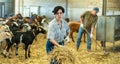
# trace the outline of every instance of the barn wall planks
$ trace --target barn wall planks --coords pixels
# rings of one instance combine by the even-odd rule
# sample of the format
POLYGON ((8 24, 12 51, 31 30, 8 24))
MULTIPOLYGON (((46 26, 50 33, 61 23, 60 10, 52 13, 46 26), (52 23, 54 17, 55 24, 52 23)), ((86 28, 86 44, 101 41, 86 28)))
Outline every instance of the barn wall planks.
MULTIPOLYGON (((32 7, 37 8, 39 8, 35 10, 39 11, 36 13, 40 15, 45 15, 49 17, 49 18, 53 18, 54 16, 52 13, 53 8, 58 5, 60 5, 64 7, 65 9, 66 5, 66 0, 34 0, 28 1, 30 0, 24 0, 24 7, 25 9, 23 10, 27 10, 26 9, 30 12, 28 16, 32 15, 31 14, 31 10, 32 11, 31 8, 34 8, 32 7)), ((34 13, 35 13, 37 12, 32 12, 34 13)), ((25 15, 26 15, 26 14, 25 13, 25 15)))
MULTIPOLYGON (((68 10, 66 11, 69 13, 65 13, 64 17, 68 17, 72 20, 77 21, 75 20, 79 20, 81 14, 88 10, 92 10, 93 7, 98 7, 100 8, 100 12, 98 14, 100 17, 102 14, 102 10, 103 0, 68 0, 68 7, 67 9, 66 6, 66 0, 24 0, 24 5, 19 5, 24 7, 20 7, 21 9, 21 11, 19 11, 23 14, 25 15, 23 16, 30 16, 31 14, 31 12, 36 13, 40 15, 45 15, 49 17, 49 18, 53 18, 54 16, 52 13, 53 8, 58 5, 60 5, 64 7, 64 8, 68 10)), ((120 14, 120 4, 117 2, 120 2, 120 0, 107 0, 108 4, 107 5, 108 9, 107 7, 107 15, 111 15, 111 14, 115 15, 116 14, 120 14)), ((17 10, 16 14, 18 12, 17 10)), ((19 0, 21 1, 23 0, 19 0)))
MULTIPOLYGON (((96 0, 98 1, 94 0, 83 0, 85 1, 81 0, 68 0, 68 9, 67 7, 68 11, 68 15, 67 13, 63 16, 67 15, 65 16, 68 17, 72 20, 79 20, 80 15, 85 11, 90 10, 92 10, 93 7, 96 6, 100 8, 100 12, 99 15, 101 15, 102 10, 101 12, 102 8, 102 0, 96 0)), ((66 0, 36 0, 32 1, 34 0, 28 1, 30 0, 24 0, 24 7, 27 8, 28 11, 30 12, 30 7, 38 7, 39 8, 38 13, 38 14, 43 15, 45 15, 51 18, 53 18, 54 17, 52 13, 51 13, 54 7, 58 5, 60 5, 64 7, 66 10, 66 0)), ((29 14, 30 17, 30 13, 29 14)), ((25 13, 24 15, 26 15, 25 13)))

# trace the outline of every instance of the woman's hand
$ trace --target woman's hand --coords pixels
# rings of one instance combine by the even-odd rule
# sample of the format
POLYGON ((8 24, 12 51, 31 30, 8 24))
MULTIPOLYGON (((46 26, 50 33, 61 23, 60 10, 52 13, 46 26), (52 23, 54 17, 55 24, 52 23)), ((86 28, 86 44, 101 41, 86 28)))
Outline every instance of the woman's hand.
POLYGON ((70 39, 68 35, 64 40, 68 43, 69 41, 70 43, 70 39))
POLYGON ((54 39, 50 39, 51 42, 55 45, 59 47, 60 46, 54 39))
POLYGON ((58 47, 63 47, 63 45, 58 45, 58 47))

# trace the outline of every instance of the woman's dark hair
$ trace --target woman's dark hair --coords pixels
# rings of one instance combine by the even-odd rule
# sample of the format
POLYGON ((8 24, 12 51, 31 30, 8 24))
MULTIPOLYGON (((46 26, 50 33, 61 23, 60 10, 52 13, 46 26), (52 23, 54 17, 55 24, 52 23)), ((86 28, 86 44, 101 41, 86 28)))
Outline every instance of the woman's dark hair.
POLYGON ((65 12, 64 8, 61 6, 56 6, 52 12, 52 13, 56 14, 58 11, 59 10, 61 9, 63 13, 65 12))

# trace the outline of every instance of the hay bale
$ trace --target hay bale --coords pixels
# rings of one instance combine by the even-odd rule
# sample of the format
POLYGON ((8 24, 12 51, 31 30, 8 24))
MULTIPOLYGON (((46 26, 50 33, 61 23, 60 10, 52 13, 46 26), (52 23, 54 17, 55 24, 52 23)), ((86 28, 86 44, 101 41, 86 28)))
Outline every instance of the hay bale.
POLYGON ((49 58, 51 61, 52 62, 55 64, 76 64, 77 60, 76 61, 76 56, 74 55, 76 55, 73 49, 71 49, 67 47, 58 47, 56 48, 50 53, 49 58))

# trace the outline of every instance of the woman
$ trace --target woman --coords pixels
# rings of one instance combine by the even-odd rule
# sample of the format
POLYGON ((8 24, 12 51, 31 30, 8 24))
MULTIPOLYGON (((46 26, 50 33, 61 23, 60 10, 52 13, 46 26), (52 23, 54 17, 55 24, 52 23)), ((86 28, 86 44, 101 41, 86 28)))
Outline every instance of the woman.
POLYGON ((63 7, 61 6, 56 6, 52 12, 53 12, 55 17, 49 24, 48 32, 47 39, 48 39, 46 45, 46 50, 47 54, 51 52, 54 48, 54 46, 56 46, 60 47, 64 45, 64 38, 66 37, 67 40, 69 40, 69 34, 70 30, 68 25, 66 21, 62 19, 64 12, 65 12, 63 7))

